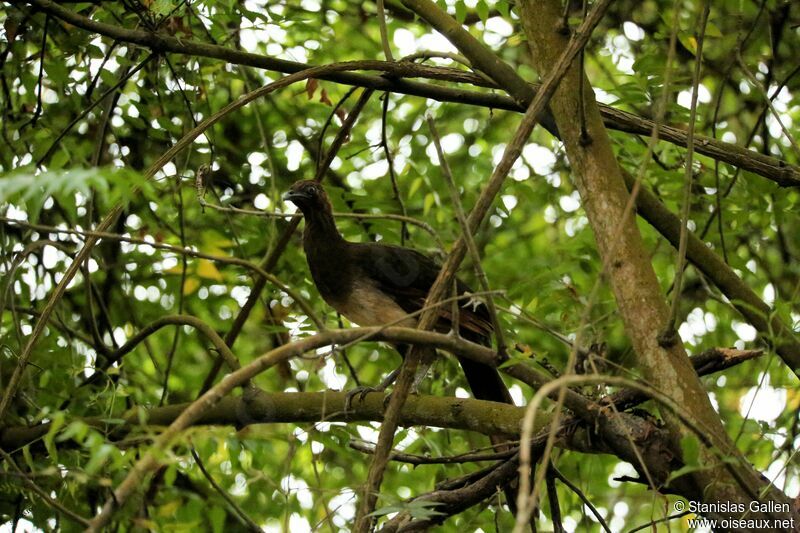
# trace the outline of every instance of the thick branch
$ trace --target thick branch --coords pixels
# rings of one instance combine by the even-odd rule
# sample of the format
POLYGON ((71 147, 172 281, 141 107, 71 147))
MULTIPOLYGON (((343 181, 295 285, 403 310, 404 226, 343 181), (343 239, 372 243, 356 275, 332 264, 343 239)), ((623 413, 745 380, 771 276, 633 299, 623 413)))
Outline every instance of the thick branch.
MULTIPOLYGON (((239 428, 252 424, 275 423, 349 422, 383 421, 385 395, 377 393, 368 393, 363 401, 355 402, 345 411, 345 392, 326 391, 302 393, 260 393, 253 397, 226 397, 200 415, 191 425, 230 425, 239 428)), ((474 431, 488 435, 496 433, 519 434, 519 424, 525 409, 506 404, 470 399, 421 395, 415 395, 409 398, 401 414, 400 421, 401 426, 423 426, 474 431)), ((111 438, 118 439, 138 427, 169 426, 192 404, 183 403, 160 407, 149 408, 139 407, 133 408, 120 417, 125 422, 112 426, 111 438)), ((0 449, 12 452, 45 436, 50 431, 51 423, 44 423, 32 427, 24 426, 8 427, 0 433, 0 449)), ((103 430, 109 429, 107 416, 82 419, 88 426, 103 430)), ((549 420, 543 417, 543 427, 549 420)))
MULTIPOLYGON (((711 280, 750 324, 757 329, 764 338, 774 346, 776 351, 791 371, 800 378, 800 342, 780 318, 733 270, 724 260, 693 232, 688 232, 687 255, 692 264, 711 280)), ((647 187, 640 187, 636 200, 638 213, 669 241, 677 249, 680 240, 681 222, 647 187)), ((632 188, 635 180, 629 173, 624 172, 623 176, 628 188, 632 188)))
POLYGON ((247 365, 231 373, 183 410, 164 432, 157 437, 151 449, 135 465, 92 521, 89 530, 98 532, 108 525, 116 509, 122 506, 143 484, 145 476, 157 468, 161 457, 181 431, 195 423, 232 390, 273 366, 312 350, 326 346, 366 340, 388 340, 409 344, 421 344, 454 351, 462 355, 491 365, 494 358, 492 350, 453 336, 405 328, 389 328, 373 327, 341 330, 329 330, 274 349, 259 357, 247 365))
MULTIPOLYGON (((633 344, 639 365, 654 388, 667 394, 674 404, 684 406, 710 439, 708 445, 701 449, 701 460, 708 465, 708 470, 691 473, 681 481, 694 483, 705 500, 747 502, 752 497, 740 487, 742 478, 745 486, 756 490, 769 488, 746 462, 730 440, 702 385, 691 366, 682 345, 662 346, 656 336, 668 322, 668 308, 630 208, 630 197, 593 95, 582 96, 576 88, 587 82, 579 65, 574 65, 550 102, 574 173, 574 180, 596 239, 599 252, 603 260, 604 272, 608 275, 625 329, 633 344), (737 459, 735 475, 728 471, 719 455, 737 459), (586 131, 591 142, 586 142, 586 131)), ((522 1, 522 21, 538 71, 548 72, 556 68, 566 40, 554 30, 560 19, 560 4, 554 0, 538 1, 535 6, 531 0, 522 1)), ((664 411, 666 426, 676 457, 680 454, 680 440, 692 432, 675 412, 664 411)), ((783 495, 769 494, 777 500, 783 495)))

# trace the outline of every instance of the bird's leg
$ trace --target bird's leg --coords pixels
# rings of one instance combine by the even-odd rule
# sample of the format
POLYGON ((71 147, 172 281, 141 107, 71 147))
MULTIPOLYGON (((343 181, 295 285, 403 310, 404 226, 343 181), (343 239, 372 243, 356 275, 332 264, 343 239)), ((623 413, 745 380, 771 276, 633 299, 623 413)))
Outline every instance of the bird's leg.
POLYGON ((346 394, 344 408, 345 412, 349 411, 354 397, 358 397, 358 400, 363 402, 366 395, 371 392, 384 392, 388 387, 394 383, 398 376, 400 371, 400 366, 394 370, 376 387, 366 386, 360 386, 350 390, 346 394))
MULTIPOLYGON (((358 397, 358 401, 363 401, 366 395, 371 392, 383 392, 396 381, 402 366, 392 371, 377 387, 361 386, 352 389, 346 393, 344 406, 345 412, 349 411, 352 403, 353 398, 358 397)), ((417 395, 420 384, 426 376, 428 371, 435 361, 436 355, 435 349, 427 347, 420 347, 419 363, 409 393, 417 395)), ((397 347, 404 359, 413 347, 410 345, 402 345, 397 347)), ((387 404, 391 397, 391 393, 384 398, 384 404, 387 404)))
POLYGON ((426 376, 430 368, 436 360, 436 353, 435 349, 421 346, 419 349, 420 351, 420 357, 415 377, 410 390, 410 394, 418 394, 418 388, 420 384, 426 376))

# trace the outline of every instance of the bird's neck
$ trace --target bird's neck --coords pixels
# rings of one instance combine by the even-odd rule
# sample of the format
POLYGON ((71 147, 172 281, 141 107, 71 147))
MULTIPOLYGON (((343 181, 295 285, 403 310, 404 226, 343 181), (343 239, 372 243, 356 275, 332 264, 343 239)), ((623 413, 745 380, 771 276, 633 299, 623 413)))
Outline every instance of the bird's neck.
POLYGON ((329 249, 332 247, 341 246, 345 241, 337 229, 332 212, 325 210, 316 210, 305 214, 305 219, 306 223, 304 233, 304 242, 306 247, 311 246, 318 249, 329 249))

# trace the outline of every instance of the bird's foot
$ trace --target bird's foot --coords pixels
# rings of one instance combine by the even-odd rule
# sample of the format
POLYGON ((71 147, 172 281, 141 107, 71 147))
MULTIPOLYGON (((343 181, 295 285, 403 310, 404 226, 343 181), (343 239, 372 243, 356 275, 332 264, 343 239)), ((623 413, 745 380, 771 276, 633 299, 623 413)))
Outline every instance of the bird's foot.
MULTIPOLYGON (((345 398, 344 408, 345 412, 349 411, 354 397, 358 396, 359 401, 363 402, 367 394, 371 392, 379 392, 383 393, 388 387, 394 383, 399 373, 399 368, 397 368, 388 375, 377 387, 363 386, 359 386, 347 392, 345 398)), ((384 407, 386 406, 391 395, 387 395, 384 401, 384 407)))
MULTIPOLYGON (((375 392, 383 393, 387 387, 382 384, 376 387, 366 386, 359 386, 348 391, 345 396, 344 409, 345 412, 349 412, 354 398, 357 398, 358 402, 363 402, 367 394, 375 392)), ((387 395, 384 404, 387 402, 391 395, 387 395)))

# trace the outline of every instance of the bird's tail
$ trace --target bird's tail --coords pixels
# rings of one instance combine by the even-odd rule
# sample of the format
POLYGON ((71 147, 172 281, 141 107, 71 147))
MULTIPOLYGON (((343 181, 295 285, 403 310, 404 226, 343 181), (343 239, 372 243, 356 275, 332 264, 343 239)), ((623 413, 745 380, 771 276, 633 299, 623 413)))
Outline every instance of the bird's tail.
MULTIPOLYGON (((508 389, 502 379, 498 370, 494 367, 459 356, 458 359, 473 395, 477 399, 515 405, 508 389)), ((462 335, 466 340, 486 346, 492 346, 488 338, 465 330, 462 335)))
POLYGON ((477 399, 510 404, 514 403, 509 391, 496 368, 463 357, 459 357, 458 359, 473 395, 477 399))
MULTIPOLYGON (((477 399, 515 405, 508 389, 502 379, 498 370, 494 367, 459 356, 458 359, 473 395, 477 399)), ((516 504, 518 492, 518 481, 516 479, 504 487, 504 492, 506 496, 506 501, 512 513, 516 513, 516 504)), ((503 451, 509 449, 510 441, 515 440, 508 435, 496 434, 490 436, 491 443, 497 451, 503 451)), ((463 335, 465 339, 487 346, 491 345, 488 338, 465 331, 463 335)))

